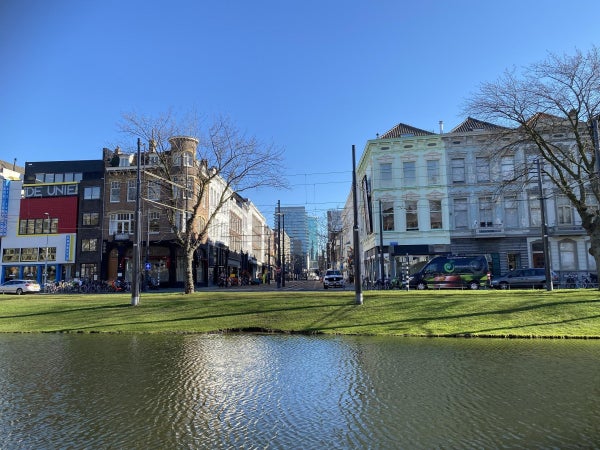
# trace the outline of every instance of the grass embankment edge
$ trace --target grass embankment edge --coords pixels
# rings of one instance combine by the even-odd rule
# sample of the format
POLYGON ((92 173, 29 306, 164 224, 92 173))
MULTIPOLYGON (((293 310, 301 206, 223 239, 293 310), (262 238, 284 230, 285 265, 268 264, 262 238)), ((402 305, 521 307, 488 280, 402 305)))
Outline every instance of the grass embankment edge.
POLYGON ((309 292, 305 291, 202 291, 187 295, 179 293, 142 293, 139 306, 131 306, 131 296, 127 294, 95 295, 56 295, 0 296, 0 333, 262 333, 354 335, 420 337, 600 339, 600 296, 598 290, 581 290, 546 291, 534 290, 510 291, 367 291, 363 293, 364 304, 356 305, 354 291, 309 292))

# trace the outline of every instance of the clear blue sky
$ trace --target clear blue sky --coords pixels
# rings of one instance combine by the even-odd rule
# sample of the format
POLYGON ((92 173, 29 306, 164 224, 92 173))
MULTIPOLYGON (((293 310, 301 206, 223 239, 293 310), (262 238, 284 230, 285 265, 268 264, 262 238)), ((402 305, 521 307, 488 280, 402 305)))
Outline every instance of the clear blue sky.
POLYGON ((436 132, 442 119, 446 132, 462 121, 461 110, 465 100, 483 81, 494 81, 506 68, 525 66, 545 58, 549 52, 570 53, 600 44, 600 4, 596 1, 505 1, 301 0, 132 0, 4 0, 0 2, 0 159, 17 162, 100 158, 102 147, 135 147, 135 143, 124 142, 116 127, 123 113, 159 114, 169 110, 229 116, 243 131, 285 147, 285 168, 292 190, 280 192, 257 191, 248 195, 269 219, 278 199, 286 206, 304 205, 310 213, 320 215, 329 208, 343 207, 351 185, 351 145, 356 144, 358 160, 368 140, 402 122, 436 132))

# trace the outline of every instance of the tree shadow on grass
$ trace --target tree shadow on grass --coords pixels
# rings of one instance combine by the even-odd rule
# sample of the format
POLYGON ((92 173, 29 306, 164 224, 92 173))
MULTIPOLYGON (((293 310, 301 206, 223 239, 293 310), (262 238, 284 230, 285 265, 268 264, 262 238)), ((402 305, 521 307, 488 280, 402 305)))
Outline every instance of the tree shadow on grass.
MULTIPOLYGON (((441 322, 449 320, 456 320, 474 318, 488 316, 507 315, 539 309, 544 309, 579 304, 587 304, 592 305, 600 303, 600 300, 580 300, 582 301, 557 302, 527 305, 511 308, 472 312, 461 314, 455 314, 423 316, 387 321, 366 323, 364 322, 344 325, 340 324, 333 327, 325 327, 324 324, 315 328, 321 331, 336 329, 343 330, 354 329, 383 327, 401 329, 401 325, 422 324, 441 322)), ((522 328, 535 326, 548 325, 600 318, 600 314, 577 318, 567 319, 560 321, 537 323, 533 323, 526 325, 521 324, 510 327, 504 326, 493 329, 474 331, 464 331, 442 335, 451 336, 481 334, 501 329, 505 330, 522 328)), ((434 333, 422 333, 425 334, 436 334, 434 333)), ((347 307, 345 310, 350 311, 347 307)))

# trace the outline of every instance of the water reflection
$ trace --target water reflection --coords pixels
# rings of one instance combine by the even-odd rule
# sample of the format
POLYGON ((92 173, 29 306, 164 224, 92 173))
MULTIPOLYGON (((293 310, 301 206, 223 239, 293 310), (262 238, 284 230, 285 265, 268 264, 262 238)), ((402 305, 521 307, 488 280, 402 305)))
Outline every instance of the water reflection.
POLYGON ((0 448, 390 448, 468 448, 595 447, 600 441, 600 341, 548 341, 234 335, 1 335, 0 340, 0 448))

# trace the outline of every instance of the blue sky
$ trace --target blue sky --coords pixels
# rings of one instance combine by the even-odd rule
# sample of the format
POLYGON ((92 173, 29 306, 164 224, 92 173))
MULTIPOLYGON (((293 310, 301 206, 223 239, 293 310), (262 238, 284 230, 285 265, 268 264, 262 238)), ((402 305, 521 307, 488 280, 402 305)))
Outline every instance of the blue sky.
POLYGON ((483 82, 497 79, 505 69, 518 68, 544 59, 549 53, 573 53, 576 48, 584 51, 600 43, 599 2, 520 1, 346 0, 170 0, 50 0, 2 0, 0 10, 0 159, 17 162, 100 158, 102 147, 135 147, 116 131, 123 113, 157 115, 170 110, 183 113, 193 110, 207 116, 228 115, 241 130, 285 148, 284 174, 288 175, 290 191, 260 191, 247 194, 268 218, 279 199, 284 206, 305 206, 310 214, 321 215, 328 209, 343 207, 351 185, 351 145, 356 144, 358 160, 368 140, 402 122, 437 133, 441 119, 447 131, 461 122, 463 101, 483 82))

